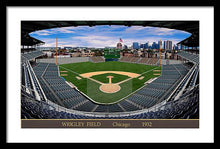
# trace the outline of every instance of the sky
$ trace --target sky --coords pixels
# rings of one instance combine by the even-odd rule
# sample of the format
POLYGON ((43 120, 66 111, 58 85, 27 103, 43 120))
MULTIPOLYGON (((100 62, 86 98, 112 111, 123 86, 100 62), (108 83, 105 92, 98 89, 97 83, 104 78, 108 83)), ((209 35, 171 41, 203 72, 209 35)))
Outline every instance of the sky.
POLYGON ((36 31, 29 34, 35 38, 45 42, 44 47, 56 47, 56 36, 58 39, 58 47, 92 47, 97 48, 112 47, 116 47, 116 45, 119 41, 120 37, 122 39, 122 43, 128 46, 131 46, 133 42, 137 42, 143 44, 149 42, 150 46, 154 42, 158 43, 159 40, 171 40, 175 44, 190 36, 191 34, 187 32, 173 29, 154 27, 146 26, 148 27, 136 26, 131 26, 131 27, 116 25, 102 25, 98 26, 99 25, 91 27, 87 26, 69 27, 55 28, 36 31))

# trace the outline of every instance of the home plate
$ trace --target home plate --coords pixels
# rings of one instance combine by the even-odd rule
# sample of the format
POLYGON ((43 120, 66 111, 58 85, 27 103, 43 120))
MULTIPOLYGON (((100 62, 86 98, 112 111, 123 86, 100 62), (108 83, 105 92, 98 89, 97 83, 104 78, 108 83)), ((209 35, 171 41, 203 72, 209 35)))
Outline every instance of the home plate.
POLYGON ((102 84, 99 89, 103 92, 108 93, 114 93, 118 92, 121 88, 118 84, 102 84))

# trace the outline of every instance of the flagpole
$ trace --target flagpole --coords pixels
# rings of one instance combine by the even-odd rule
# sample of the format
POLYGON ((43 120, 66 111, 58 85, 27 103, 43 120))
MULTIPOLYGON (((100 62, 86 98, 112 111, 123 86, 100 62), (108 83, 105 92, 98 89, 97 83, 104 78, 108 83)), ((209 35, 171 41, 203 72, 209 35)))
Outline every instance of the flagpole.
MULTIPOLYGON (((123 42, 121 38, 119 39, 122 46, 123 47, 122 42, 123 42)), ((123 49, 124 48, 122 48, 122 49, 123 49)))
POLYGON ((56 38, 56 66, 57 64, 57 43, 58 45, 57 39, 57 35, 56 38))
POLYGON ((159 59, 160 63, 159 61, 160 64, 160 68, 161 66, 161 41, 160 39, 159 50, 159 59))

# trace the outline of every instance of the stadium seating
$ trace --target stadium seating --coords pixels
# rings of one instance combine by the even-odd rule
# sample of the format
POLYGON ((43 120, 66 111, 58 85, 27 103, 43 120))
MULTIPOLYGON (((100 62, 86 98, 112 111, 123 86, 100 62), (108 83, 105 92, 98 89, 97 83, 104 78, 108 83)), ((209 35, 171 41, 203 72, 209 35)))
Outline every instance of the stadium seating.
MULTIPOLYGON (((87 102, 87 99, 77 91, 73 88, 70 87, 64 80, 59 77, 58 67, 55 64, 51 63, 39 63, 38 65, 34 67, 34 70, 37 76, 41 83, 42 87, 46 94, 48 99, 58 104, 67 108, 73 108, 80 103, 85 101, 86 100, 87 102)), ((89 103, 93 104, 92 102, 89 103)))
MULTIPOLYGON (((198 113, 199 109, 198 102, 199 66, 198 64, 199 56, 197 55, 185 52, 180 52, 179 55, 187 59, 195 64, 190 63, 166 65, 162 65, 162 75, 152 82, 148 84, 127 98, 115 104, 109 105, 102 105, 94 103, 91 101, 77 90, 71 87, 59 76, 58 67, 53 63, 37 63, 33 66, 30 65, 29 61, 43 54, 42 52, 36 51, 21 54, 22 61, 21 66, 21 72, 22 76, 21 83, 22 87, 21 114, 21 118, 27 119, 34 118, 38 119, 59 118, 75 119, 82 118, 134 118, 132 119, 141 118, 198 118, 198 113), (62 110, 58 110, 57 106, 53 107, 52 105, 59 105, 67 109, 74 110, 69 113, 62 110), (54 104, 51 105, 44 101, 48 100, 54 104), (81 114, 77 113, 77 115, 74 111, 81 111, 81 114), (178 93, 182 90, 185 90, 180 94, 178 93), (89 112, 90 117, 85 113, 89 112), (177 99, 173 97, 179 95, 177 99), (104 116, 106 112, 109 116, 104 116), (163 102, 166 98, 167 102, 163 102), (113 114, 117 112, 117 116, 113 114), (40 97, 37 99, 37 95, 40 97), (158 103, 164 103, 161 105, 158 103), (127 114, 123 114, 124 111, 127 114), (143 112, 136 112, 141 111, 143 112)), ((141 63, 151 65, 155 65, 159 62, 157 58, 144 58, 124 56, 119 60, 122 61, 132 63, 141 63)), ((104 62, 103 58, 99 57, 94 57, 89 59, 94 62, 104 62)))
POLYGON ((151 58, 143 57, 145 58, 138 57, 128 56, 124 56, 118 61, 125 62, 134 63, 138 63, 150 65, 154 65, 158 64, 159 59, 157 58, 151 58))
MULTIPOLYGON (((36 101, 31 100, 24 96, 21 100, 21 105, 22 109, 21 114, 21 118, 29 119, 33 118, 38 119, 87 119, 100 119, 98 118, 104 119, 102 118, 108 119, 112 118, 125 119, 187 119, 198 118, 199 104, 198 95, 199 97, 199 91, 198 87, 193 88, 195 89, 189 91, 185 93, 187 96, 183 95, 179 100, 166 103, 166 104, 159 107, 157 111, 154 111, 142 112, 138 114, 134 114, 127 116, 113 116, 115 117, 109 116, 102 117, 98 116, 89 116, 70 113, 62 111, 57 111, 53 109, 49 109, 50 105, 44 107, 36 101)), ((100 106, 100 109, 104 107, 105 106, 100 106)), ((117 109, 114 105, 113 107, 117 109)))
MULTIPOLYGON (((151 83, 144 87, 128 98, 125 100, 130 101, 131 101, 136 104, 140 106, 140 107, 147 108, 151 107, 159 102, 163 101, 163 100, 173 91, 168 89, 175 89, 173 88, 177 86, 177 84, 183 76, 187 73, 189 68, 185 68, 189 66, 185 66, 182 64, 178 64, 174 65, 163 65, 162 73, 163 74, 151 83)), ((129 111, 129 110, 134 110, 134 108, 132 106, 131 109, 129 109, 127 107, 125 109, 129 111)), ((120 104, 122 103, 120 102, 119 102, 120 104)))
POLYGON ((43 55, 44 55, 42 51, 34 51, 26 53, 21 53, 21 61, 22 63, 26 61, 28 61, 35 58, 40 56, 43 55))
POLYGON ((139 63, 144 64, 148 62, 149 60, 149 59, 145 57, 146 58, 140 58, 140 59, 139 63))
POLYGON ((199 54, 195 54, 190 52, 182 51, 180 51, 180 53, 179 51, 177 55, 182 57, 194 63, 199 63, 199 54))
MULTIPOLYGON (((60 64, 77 63, 82 62, 87 62, 89 61, 89 57, 66 57, 64 58, 57 58, 57 63, 60 64)), ((39 63, 56 63, 56 59, 54 58, 47 58, 45 59, 37 59, 36 61, 39 63)))
POLYGON ((173 90, 168 90, 174 88, 182 77, 187 73, 190 68, 189 66, 181 64, 169 65, 163 65, 162 74, 159 78, 155 80, 151 83, 144 87, 128 98, 114 105, 108 105, 104 106, 102 105, 98 105, 92 102, 84 96, 74 89, 67 85, 65 81, 59 77, 58 69, 56 65, 52 63, 39 63, 33 68, 36 75, 48 99, 57 104, 65 107, 70 109, 89 112, 122 112, 139 110, 151 107, 159 102, 163 101, 171 92, 173 90), (164 97, 165 93, 167 95, 164 97))
POLYGON ((89 58, 91 62, 95 63, 104 62, 106 61, 100 56, 94 56, 89 58))

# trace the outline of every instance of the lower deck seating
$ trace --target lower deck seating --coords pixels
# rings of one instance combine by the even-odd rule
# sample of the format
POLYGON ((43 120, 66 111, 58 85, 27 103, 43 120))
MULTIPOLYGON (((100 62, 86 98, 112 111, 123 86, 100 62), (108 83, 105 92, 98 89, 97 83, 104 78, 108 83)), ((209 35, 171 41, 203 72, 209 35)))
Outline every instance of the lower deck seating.
MULTIPOLYGON (((59 111, 61 112, 51 109, 50 110, 47 106, 43 107, 42 104, 36 103, 40 101, 37 101, 33 102, 25 97, 22 97, 21 102, 21 118, 24 119, 108 119, 112 118, 123 119, 198 119, 199 117, 199 91, 198 87, 195 87, 195 88, 185 93, 186 95, 187 96, 183 95, 182 96, 179 100, 169 102, 164 105, 154 112, 153 111, 147 112, 143 112, 138 114, 134 114, 129 116, 116 116, 112 117, 106 116, 104 117, 88 116, 76 114, 64 112, 65 111, 59 111)), ((102 107, 104 106, 100 106, 100 110, 102 107)), ((117 107, 113 107, 116 108, 117 110, 117 107)))
POLYGON ((48 99, 55 103, 65 107, 68 108, 78 110, 84 110, 82 109, 78 109, 76 108, 80 106, 78 105, 85 102, 85 101, 89 102, 87 103, 88 107, 85 107, 85 110, 89 109, 87 108, 95 105, 94 103, 90 101, 76 90, 75 89, 70 87, 64 80, 59 77, 58 69, 56 65, 52 63, 39 63, 38 65, 33 68, 37 76, 48 99))
POLYGON ((116 104, 110 105, 98 105, 94 103, 81 94, 81 93, 67 85, 65 81, 59 77, 58 69, 56 65, 51 63, 40 63, 34 67, 34 71, 39 80, 40 83, 48 99, 55 103, 70 109, 89 112, 122 112, 140 110, 145 108, 149 108, 162 101, 169 95, 176 86, 180 80, 189 70, 188 66, 182 64, 168 65, 162 65, 162 75, 152 82, 135 93, 126 99, 121 101, 116 104))

